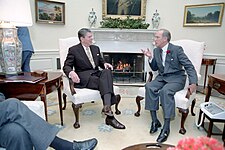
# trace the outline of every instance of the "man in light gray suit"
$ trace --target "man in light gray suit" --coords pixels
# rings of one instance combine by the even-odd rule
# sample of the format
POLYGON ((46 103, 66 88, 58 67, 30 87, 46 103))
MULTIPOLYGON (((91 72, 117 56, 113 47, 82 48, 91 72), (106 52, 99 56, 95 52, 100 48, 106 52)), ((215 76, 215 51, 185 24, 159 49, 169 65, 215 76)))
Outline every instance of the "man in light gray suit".
POLYGON ((148 83, 146 83, 145 88, 146 92, 145 99, 145 109, 150 111, 150 114, 152 118, 150 133, 151 134, 155 133, 161 127, 161 123, 159 121, 157 117, 156 112, 159 108, 159 98, 164 114, 164 125, 162 130, 157 139, 157 142, 161 143, 166 141, 169 135, 170 131, 170 119, 175 117, 175 103, 174 96, 176 92, 181 90, 185 87, 186 77, 188 74, 189 82, 189 86, 188 88, 191 94, 193 92, 196 90, 197 78, 197 74, 193 65, 184 52, 182 47, 174 45, 170 43, 171 35, 169 31, 165 29, 159 29, 155 34, 154 40, 156 48, 154 49, 153 56, 149 49, 141 51, 149 58, 149 65, 153 71, 158 71, 158 74, 154 80, 148 83))

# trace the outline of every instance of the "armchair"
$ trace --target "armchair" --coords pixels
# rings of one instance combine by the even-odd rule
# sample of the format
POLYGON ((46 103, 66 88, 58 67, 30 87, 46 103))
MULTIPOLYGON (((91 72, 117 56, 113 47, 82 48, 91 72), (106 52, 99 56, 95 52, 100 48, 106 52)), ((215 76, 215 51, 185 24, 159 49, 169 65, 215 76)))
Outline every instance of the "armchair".
MULTIPOLYGON (((184 124, 189 112, 189 107, 191 104, 191 113, 193 117, 195 115, 193 111, 194 106, 196 101, 195 98, 196 92, 192 94, 191 95, 187 88, 189 84, 188 78, 187 77, 186 83, 184 89, 180 91, 175 94, 175 102, 176 106, 181 114, 182 114, 181 121, 181 123, 179 133, 184 134, 186 133, 186 128, 185 130, 184 124)), ((191 40, 179 40, 170 42, 176 45, 182 46, 182 49, 183 47, 185 53, 191 61, 192 62, 194 66, 198 76, 198 80, 200 80, 201 75, 200 74, 201 63, 203 55, 204 47, 204 42, 199 42, 191 40)), ((144 99, 145 95, 145 87, 140 87, 138 91, 138 94, 136 98, 136 102, 138 107, 138 111, 135 114, 136 117, 139 117, 141 108, 140 101, 144 99)), ((150 75, 151 79, 149 80, 151 81, 153 74, 156 74, 151 72, 150 75)))
MULTIPOLYGON (((72 106, 74 113, 75 117, 75 121, 74 125, 73 125, 75 129, 80 127, 79 118, 79 108, 83 107, 82 106, 82 104, 89 102, 93 102, 97 100, 101 100, 101 98, 100 94, 98 90, 94 90, 86 88, 74 88, 74 84, 72 80, 66 77, 66 76, 64 73, 63 80, 63 92, 64 110, 66 107, 66 101, 67 95, 72 102, 72 106)), ((62 68, 68 52, 69 47, 79 43, 79 41, 78 37, 69 37, 71 38, 59 39, 59 48, 60 58, 61 68, 62 68)), ((121 113, 118 109, 118 105, 120 101, 121 97, 119 94, 119 87, 115 86, 114 87, 114 92, 116 96, 117 102, 115 105, 115 114, 117 114, 117 115, 121 113)))

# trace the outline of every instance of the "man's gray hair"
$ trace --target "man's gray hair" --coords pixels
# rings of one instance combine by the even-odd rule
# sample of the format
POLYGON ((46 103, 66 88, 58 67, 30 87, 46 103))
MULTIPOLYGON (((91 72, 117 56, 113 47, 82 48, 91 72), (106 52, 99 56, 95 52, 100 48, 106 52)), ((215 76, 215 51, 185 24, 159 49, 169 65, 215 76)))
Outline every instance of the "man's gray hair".
POLYGON ((83 28, 79 30, 78 33, 78 35, 79 41, 82 36, 84 38, 88 32, 91 32, 91 30, 87 28, 83 28))
POLYGON ((162 36, 165 37, 167 37, 167 41, 170 42, 171 38, 171 34, 169 30, 165 29, 160 29, 160 31, 164 31, 163 32, 162 36))

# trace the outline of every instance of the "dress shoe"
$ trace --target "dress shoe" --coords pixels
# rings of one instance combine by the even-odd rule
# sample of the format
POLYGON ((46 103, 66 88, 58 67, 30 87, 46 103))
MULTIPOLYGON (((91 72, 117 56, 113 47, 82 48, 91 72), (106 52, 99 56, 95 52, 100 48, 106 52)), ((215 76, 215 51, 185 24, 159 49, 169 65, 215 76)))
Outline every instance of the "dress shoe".
POLYGON ((160 143, 165 142, 167 139, 169 135, 170 131, 171 130, 166 130, 162 129, 159 136, 158 135, 157 142, 160 143))
POLYGON ((73 141, 73 150, 93 150, 96 146, 98 142, 97 143, 97 139, 93 138, 88 140, 82 141, 73 141))
POLYGON ((116 119, 113 115, 112 117, 107 116, 105 122, 107 125, 111 125, 113 127, 117 129, 125 129, 125 126, 122 124, 117 120, 116 119))
POLYGON ((113 113, 110 106, 107 105, 103 107, 102 112, 104 114, 108 116, 113 116, 113 113))
POLYGON ((152 134, 158 131, 158 127, 159 129, 161 127, 161 123, 158 121, 156 122, 152 122, 150 132, 150 134, 152 134))

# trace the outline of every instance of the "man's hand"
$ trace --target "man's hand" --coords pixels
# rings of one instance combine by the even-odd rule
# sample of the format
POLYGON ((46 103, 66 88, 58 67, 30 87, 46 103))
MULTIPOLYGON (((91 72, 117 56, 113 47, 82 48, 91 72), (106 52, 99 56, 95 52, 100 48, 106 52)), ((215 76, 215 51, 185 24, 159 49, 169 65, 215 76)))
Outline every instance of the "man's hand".
POLYGON ((108 63, 104 63, 104 65, 105 69, 109 69, 113 70, 113 66, 112 65, 108 63))
POLYGON ((149 48, 146 49, 148 50, 145 50, 141 49, 142 53, 150 59, 152 58, 152 54, 149 48))
POLYGON ((80 79, 78 75, 76 75, 78 74, 73 71, 72 70, 69 74, 69 78, 71 78, 74 83, 80 83, 80 79))
POLYGON ((191 94, 196 91, 197 87, 196 84, 192 84, 188 86, 188 90, 190 91, 190 95, 191 94))

